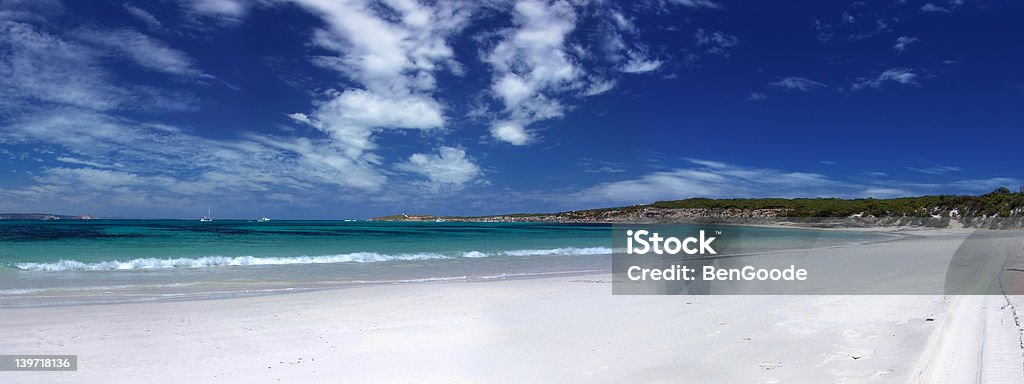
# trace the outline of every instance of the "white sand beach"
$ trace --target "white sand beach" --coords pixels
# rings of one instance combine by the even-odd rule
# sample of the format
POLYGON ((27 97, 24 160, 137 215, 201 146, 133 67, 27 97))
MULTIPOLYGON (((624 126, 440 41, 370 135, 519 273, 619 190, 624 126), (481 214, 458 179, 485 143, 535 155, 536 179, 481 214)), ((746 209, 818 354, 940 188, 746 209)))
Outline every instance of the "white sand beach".
MULTIPOLYGON (((385 285, 230 299, 0 309, 0 348, 4 353, 77 354, 78 372, 0 372, 3 383, 250 383, 427 382, 450 383, 505 382, 806 383, 1024 383, 1019 307, 1024 304, 1020 297, 919 295, 915 296, 612 296, 610 274, 499 281, 385 285)), ((949 231, 925 231, 920 238, 863 246, 890 253, 920 251, 942 241, 956 241, 949 231)), ((849 247, 828 250, 854 256, 863 249, 849 247)))

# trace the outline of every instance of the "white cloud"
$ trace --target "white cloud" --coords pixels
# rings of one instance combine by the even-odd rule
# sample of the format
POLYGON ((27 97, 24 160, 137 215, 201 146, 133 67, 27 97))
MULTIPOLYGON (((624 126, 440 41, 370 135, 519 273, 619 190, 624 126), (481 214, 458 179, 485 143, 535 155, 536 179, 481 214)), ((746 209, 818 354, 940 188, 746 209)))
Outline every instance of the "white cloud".
POLYGON ((520 146, 525 145, 531 142, 533 138, 522 125, 516 122, 505 121, 495 123, 491 129, 491 133, 494 138, 510 144, 520 146))
POLYGON ((626 172, 627 166, 623 163, 607 161, 590 158, 582 158, 580 162, 584 173, 590 173, 609 174, 626 172))
POLYGON ((905 189, 890 188, 882 187, 872 187, 864 190, 862 193, 864 197, 885 198, 890 198, 912 196, 912 192, 905 189))
POLYGON ((465 25, 473 8, 460 3, 441 2, 432 7, 409 0, 388 0, 379 5, 361 1, 297 0, 298 4, 310 10, 325 21, 326 27, 315 32, 314 44, 338 55, 314 57, 314 63, 335 70, 364 87, 327 92, 328 100, 319 102, 311 114, 291 114, 292 118, 312 125, 330 135, 351 159, 377 162, 376 156, 365 153, 377 147, 372 136, 374 131, 384 129, 430 129, 443 127, 445 121, 442 106, 429 93, 436 88, 435 72, 447 68, 458 68, 453 52, 446 41, 465 25))
POLYGON ((198 76, 201 72, 194 67, 192 59, 183 52, 171 48, 166 44, 139 32, 129 29, 123 29, 112 31, 86 30, 79 31, 74 34, 78 39, 98 46, 107 51, 119 53, 143 68, 175 75, 190 76, 198 76))
POLYGON ((692 159, 694 167, 649 173, 638 178, 600 184, 583 190, 573 195, 573 199, 588 202, 600 202, 606 204, 630 204, 695 197, 716 197, 720 198, 741 197, 802 197, 833 196, 837 190, 853 190, 850 185, 829 178, 821 174, 744 167, 718 162, 692 159))
POLYGON ((325 29, 318 30, 314 37, 314 43, 326 49, 336 52, 339 56, 322 58, 333 68, 365 86, 370 91, 383 94, 402 93, 430 90, 435 87, 434 72, 443 68, 442 64, 453 61, 453 52, 446 40, 465 26, 471 13, 475 8, 460 3, 440 2, 434 7, 427 7, 410 0, 393 0, 384 2, 389 8, 384 10, 368 2, 361 1, 300 0, 296 2, 322 17, 327 24, 325 29), (391 12, 397 13, 398 20, 390 19, 391 12))
POLYGON ((816 18, 812 18, 812 24, 818 33, 817 37, 820 42, 825 43, 829 42, 832 38, 831 25, 823 22, 816 18))
POLYGON ((605 93, 609 91, 615 87, 617 81, 604 79, 595 78, 584 92, 584 96, 593 96, 605 93))
POLYGON ((357 158, 376 147, 372 140, 373 130, 382 128, 401 129, 416 129, 425 130, 443 126, 444 120, 440 105, 431 98, 417 95, 395 96, 386 97, 366 91, 356 89, 334 94, 333 98, 317 107, 316 111, 310 116, 303 114, 291 114, 292 118, 301 122, 306 122, 334 138, 352 158, 357 158))
POLYGON ((874 29, 850 35, 849 38, 854 40, 865 39, 875 36, 881 33, 889 30, 889 27, 885 20, 881 19, 877 19, 875 25, 874 29))
POLYGON ((908 167, 907 169, 917 172, 922 173, 935 175, 948 173, 951 172, 957 172, 961 171, 961 168, 953 166, 936 165, 929 167, 922 168, 908 167))
POLYGON ((993 178, 979 179, 974 179, 960 180, 950 183, 950 186, 972 193, 984 193, 992 191, 999 187, 1007 187, 1013 189, 1014 186, 1024 185, 1024 180, 1011 177, 991 177, 993 178))
POLYGON ((15 109, 30 100, 72 105, 93 109, 112 109, 126 102, 125 90, 108 84, 109 75, 100 69, 95 50, 63 40, 24 23, 0 21, 0 73, 5 73, 0 78, 0 108, 8 110, 15 109))
POLYGON ((513 105, 517 106, 533 95, 534 91, 520 76, 511 73, 507 73, 492 85, 492 90, 503 100, 506 105, 513 105))
POLYGON ((628 74, 641 74, 653 71, 657 71, 658 68, 662 68, 662 60, 648 60, 637 57, 633 57, 627 62, 622 71, 628 74))
POLYGON ((241 200, 260 201, 268 191, 314 198, 334 198, 361 191, 379 191, 387 178, 366 161, 352 159, 340 149, 324 141, 304 138, 287 138, 250 134, 236 140, 208 139, 171 126, 115 118, 98 113, 72 109, 60 109, 53 112, 19 119, 0 131, 0 141, 11 144, 52 146, 62 155, 54 155, 52 161, 81 166, 77 168, 43 164, 35 185, 15 191, 8 189, 2 192, 47 201, 84 201, 92 204, 108 201, 120 206, 135 204, 172 204, 176 206, 202 200, 210 196, 234 196, 241 200))
POLYGON ((844 12, 842 15, 842 19, 843 23, 850 24, 852 24, 856 22, 856 21, 853 15, 848 12, 844 12))
POLYGON ((767 99, 767 95, 763 93, 759 92, 749 92, 748 95, 747 100, 750 101, 758 101, 762 100, 767 99))
POLYGON ((71 164, 88 166, 96 168, 107 168, 107 165, 91 161, 82 160, 70 157, 61 156, 54 159, 58 161, 71 164))
POLYGON ((206 17, 211 17, 227 23, 238 23, 247 14, 249 1, 241 0, 185 0, 184 4, 188 11, 194 14, 206 17))
POLYGON ((566 50, 565 40, 575 27, 576 13, 571 4, 562 0, 551 2, 535 0, 523 0, 515 3, 513 20, 515 28, 502 32, 502 38, 486 56, 485 61, 491 65, 495 72, 491 89, 503 102, 509 122, 498 123, 493 126, 491 132, 495 138, 516 145, 523 145, 531 140, 524 127, 538 120, 562 116, 562 105, 551 98, 556 94, 574 88, 582 88, 578 81, 584 73, 566 50))
POLYGON ((113 55, 127 55, 138 64, 166 72, 193 73, 193 69, 187 65, 187 57, 145 37, 136 38, 135 33, 126 33, 127 40, 114 42, 118 32, 73 31, 68 38, 51 34, 40 27, 25 23, 0 20, 0 72, 6 75, 0 77, 0 110, 8 114, 44 108, 50 105, 71 106, 96 110, 194 110, 194 97, 187 93, 140 85, 119 85, 116 78, 104 66, 104 60, 113 55), (111 43, 107 44, 86 43, 84 39, 93 37, 111 43))
POLYGON ((127 3, 123 4, 123 6, 126 12, 146 24, 149 28, 154 29, 162 29, 163 25, 154 15, 147 11, 141 8, 140 8, 127 3))
POLYGON ((701 8, 714 9, 718 9, 722 8, 721 4, 713 1, 707 0, 669 0, 670 2, 687 7, 697 9, 701 8))
MULTIPOLYGON (((606 11, 607 17, 612 23, 602 32, 603 38, 600 42, 600 48, 604 51, 608 61, 618 66, 618 70, 625 73, 641 73, 655 71, 663 64, 663 60, 652 57, 647 46, 638 41, 640 36, 640 30, 631 19, 624 15, 622 11, 613 8, 606 11)), ((584 52, 579 56, 585 56, 588 52, 584 52)))
POLYGON ((433 190, 459 190, 467 183, 482 174, 480 168, 468 157, 463 149, 453 147, 443 146, 437 149, 438 155, 417 153, 411 155, 406 162, 400 163, 395 167, 401 170, 415 173, 428 177, 427 186, 433 190))
POLYGON ((852 85, 852 90, 858 90, 869 87, 874 88, 881 88, 885 83, 892 82, 907 85, 911 85, 916 84, 917 74, 910 69, 906 68, 892 68, 884 71, 877 76, 869 78, 861 78, 852 85))
POLYGON ((776 87, 790 90, 809 91, 816 89, 825 87, 826 85, 820 82, 797 76, 790 76, 771 83, 769 85, 776 87))
POLYGON ((126 186, 135 186, 145 179, 136 174, 116 171, 88 168, 76 168, 55 167, 46 169, 42 175, 35 178, 35 180, 45 184, 54 184, 67 185, 75 188, 79 188, 83 187, 103 191, 126 186))
MULTIPOLYGON (((983 179, 957 180, 940 184, 928 184, 891 180, 872 180, 862 183, 844 181, 821 174, 765 168, 747 167, 715 161, 689 159, 693 166, 651 173, 628 179, 595 185, 562 198, 575 204, 579 202, 591 205, 609 206, 648 203, 660 200, 671 200, 697 197, 720 198, 757 198, 772 197, 795 198, 799 197, 880 198, 946 193, 977 193, 986 192, 1000 186, 1020 185, 1022 181, 1016 178, 998 177, 983 179)), ((870 176, 885 177, 884 173, 875 172, 870 176)))
POLYGON ((618 28, 620 30, 631 33, 635 33, 638 32, 638 29, 632 20, 625 16, 622 12, 618 10, 613 9, 609 11, 609 16, 618 28))
POLYGON ((615 87, 615 80, 611 80, 596 78, 596 77, 592 79, 590 84, 584 92, 584 96, 595 96, 606 92, 610 90, 615 87))
POLYGON ((905 36, 901 36, 896 39, 896 43, 893 47, 898 53, 902 53, 908 46, 918 41, 918 38, 905 36))
POLYGON ((727 57, 729 56, 727 49, 737 46, 739 44, 739 40, 737 37, 719 32, 718 31, 709 33, 704 31, 703 29, 698 29, 695 33, 694 37, 696 41, 696 46, 701 47, 706 47, 706 53, 727 57))
POLYGON ((925 4, 920 8, 922 12, 933 13, 950 13, 952 8, 950 8, 939 6, 929 2, 925 4))

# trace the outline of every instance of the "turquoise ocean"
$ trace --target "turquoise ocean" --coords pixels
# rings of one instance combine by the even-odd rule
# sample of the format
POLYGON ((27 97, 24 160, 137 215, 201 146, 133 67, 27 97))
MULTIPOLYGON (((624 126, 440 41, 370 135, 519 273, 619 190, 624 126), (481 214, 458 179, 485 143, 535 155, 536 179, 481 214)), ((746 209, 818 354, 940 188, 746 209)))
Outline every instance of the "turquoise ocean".
MULTIPOLYGON (((0 221, 0 306, 28 306, 158 300, 174 300, 277 293, 372 284, 388 284, 471 281, 609 272, 611 267, 612 225, 600 224, 323 221, 280 221, 258 222, 238 220, 199 221, 160 220, 16 221, 0 221)), ((879 233, 781 228, 735 227, 746 243, 744 251, 766 251, 859 244, 892 238, 879 233)))

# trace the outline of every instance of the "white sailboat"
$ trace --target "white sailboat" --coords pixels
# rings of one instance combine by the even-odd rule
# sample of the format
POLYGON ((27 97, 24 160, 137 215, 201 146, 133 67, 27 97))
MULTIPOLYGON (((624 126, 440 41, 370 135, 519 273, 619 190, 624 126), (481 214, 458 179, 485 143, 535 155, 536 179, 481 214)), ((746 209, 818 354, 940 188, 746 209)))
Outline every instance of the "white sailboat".
POLYGON ((259 222, 268 222, 272 220, 268 217, 263 216, 265 217, 261 217, 255 221, 259 222))
POLYGON ((208 211, 207 215, 203 216, 199 219, 199 221, 204 222, 212 222, 213 220, 211 212, 209 208, 208 207, 208 211))

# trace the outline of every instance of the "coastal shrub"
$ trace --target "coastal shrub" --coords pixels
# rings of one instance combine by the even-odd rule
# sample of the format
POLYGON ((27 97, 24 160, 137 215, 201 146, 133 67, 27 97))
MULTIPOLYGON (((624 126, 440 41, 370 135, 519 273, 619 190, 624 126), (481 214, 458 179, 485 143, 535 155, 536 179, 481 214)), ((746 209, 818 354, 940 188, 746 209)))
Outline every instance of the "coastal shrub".
POLYGON ((1001 187, 993 191, 980 196, 969 196, 939 195, 885 199, 868 198, 864 199, 810 198, 783 199, 779 198, 727 199, 696 198, 668 201, 659 201, 651 205, 658 208, 675 209, 739 209, 746 210, 769 209, 785 209, 788 217, 846 217, 859 214, 878 217, 891 216, 927 217, 935 214, 948 216, 950 211, 956 209, 961 216, 991 216, 1024 207, 1024 193, 1012 193, 1007 187, 1001 187))

